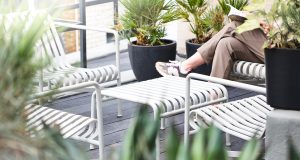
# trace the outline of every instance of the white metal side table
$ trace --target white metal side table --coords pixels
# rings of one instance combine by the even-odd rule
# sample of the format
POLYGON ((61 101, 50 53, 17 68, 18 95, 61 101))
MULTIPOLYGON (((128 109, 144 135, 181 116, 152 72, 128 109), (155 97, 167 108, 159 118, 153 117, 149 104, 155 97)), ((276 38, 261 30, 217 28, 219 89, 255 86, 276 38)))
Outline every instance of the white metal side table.
MULTIPOLYGON (((161 129, 165 128, 164 127, 164 118, 182 113, 184 113, 185 100, 186 92, 186 79, 184 78, 171 76, 169 77, 163 77, 145 81, 124 85, 118 87, 110 88, 102 90, 102 95, 111 97, 130 101, 148 105, 153 108, 154 114, 154 118, 158 118, 156 116, 160 109, 160 116, 162 124, 161 129)), ((205 106, 212 104, 224 102, 228 100, 228 94, 226 88, 222 85, 213 83, 196 80, 191 80, 190 86, 190 101, 191 109, 193 109, 205 106)), ((157 137, 156 144, 157 146, 156 159, 159 159, 159 137, 157 137)))

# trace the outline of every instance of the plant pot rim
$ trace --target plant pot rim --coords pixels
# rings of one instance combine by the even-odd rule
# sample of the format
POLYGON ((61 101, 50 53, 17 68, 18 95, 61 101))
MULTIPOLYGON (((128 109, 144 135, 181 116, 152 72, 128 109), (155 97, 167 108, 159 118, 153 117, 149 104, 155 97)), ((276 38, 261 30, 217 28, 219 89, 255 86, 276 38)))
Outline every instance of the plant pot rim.
POLYGON ((201 45, 205 43, 206 42, 202 43, 194 43, 190 41, 195 39, 197 38, 189 38, 191 39, 187 39, 186 42, 187 43, 197 45, 201 45))
MULTIPOLYGON (((295 51, 299 51, 300 50, 300 48, 297 49, 293 48, 263 48, 266 50, 286 50, 295 51)), ((300 53, 300 52, 299 52, 299 53, 300 53)))
POLYGON ((171 43, 167 43, 163 45, 149 46, 137 45, 133 43, 137 41, 136 40, 132 41, 129 43, 127 44, 135 47, 146 48, 152 47, 155 48, 156 47, 169 46, 173 45, 177 42, 175 40, 167 39, 161 39, 161 41, 168 41, 171 43))

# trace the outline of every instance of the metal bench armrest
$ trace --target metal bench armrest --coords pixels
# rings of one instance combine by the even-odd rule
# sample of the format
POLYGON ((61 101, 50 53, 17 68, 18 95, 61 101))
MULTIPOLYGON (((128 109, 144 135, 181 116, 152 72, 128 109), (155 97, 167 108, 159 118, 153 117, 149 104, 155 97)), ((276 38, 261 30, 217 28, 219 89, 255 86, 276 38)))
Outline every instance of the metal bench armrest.
POLYGON ((121 76, 120 73, 120 40, 118 31, 117 31, 113 29, 97 27, 93 27, 81 25, 67 23, 59 22, 54 22, 54 23, 56 26, 65 27, 81 30, 87 30, 91 31, 100 32, 110 33, 114 35, 115 39, 115 43, 116 61, 116 66, 118 71, 118 75, 119 77, 121 76))
POLYGON ((266 90, 265 88, 247 84, 233 81, 228 80, 214 77, 204 75, 200 74, 192 73, 186 77, 186 95, 185 99, 186 99, 185 103, 184 122, 185 122, 184 129, 184 143, 186 148, 189 144, 188 145, 189 139, 189 122, 188 124, 189 119, 190 107, 190 102, 187 100, 190 95, 190 84, 191 79, 195 79, 212 82, 213 83, 222 84, 222 85, 234 87, 252 91, 264 94, 266 94, 266 90))

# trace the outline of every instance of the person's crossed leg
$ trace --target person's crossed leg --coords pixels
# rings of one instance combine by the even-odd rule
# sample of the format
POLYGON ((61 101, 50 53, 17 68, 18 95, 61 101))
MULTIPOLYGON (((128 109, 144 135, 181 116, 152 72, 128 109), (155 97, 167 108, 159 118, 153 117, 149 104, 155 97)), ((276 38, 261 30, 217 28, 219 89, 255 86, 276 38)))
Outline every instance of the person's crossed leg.
POLYGON ((261 50, 265 37, 264 33, 260 30, 254 30, 244 34, 238 35, 234 33, 234 28, 240 24, 239 22, 232 22, 227 25, 211 39, 199 48, 195 54, 186 60, 182 62, 171 61, 170 63, 162 62, 157 62, 156 67, 157 71, 163 76, 169 75, 178 76, 185 76, 192 70, 203 64, 208 64, 212 63, 212 70, 210 75, 214 77, 225 78, 227 79, 230 73, 234 60, 241 60, 259 63, 263 63, 263 51, 261 50))

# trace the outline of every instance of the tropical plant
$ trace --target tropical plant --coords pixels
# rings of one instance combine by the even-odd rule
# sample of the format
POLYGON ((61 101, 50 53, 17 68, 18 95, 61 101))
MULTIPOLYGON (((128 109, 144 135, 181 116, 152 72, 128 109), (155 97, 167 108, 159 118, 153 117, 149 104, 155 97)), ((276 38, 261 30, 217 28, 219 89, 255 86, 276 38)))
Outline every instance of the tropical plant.
POLYGON ((176 0, 179 6, 178 11, 183 19, 185 19, 190 25, 191 32, 194 33, 196 38, 193 41, 193 43, 199 43, 197 44, 203 43, 209 40, 215 33, 219 31, 223 28, 225 24, 224 20, 224 16, 228 14, 230 9, 228 5, 226 4, 229 4, 238 9, 241 9, 248 4, 248 0, 219 0, 217 5, 213 7, 209 7, 207 1, 205 0, 176 0))
MULTIPOLYGON (((221 131, 211 124, 206 128, 202 128, 195 134, 191 140, 191 145, 188 150, 183 143, 177 133, 174 127, 171 127, 167 132, 165 149, 166 160, 225 160, 229 159, 221 131)), ((121 154, 119 158, 121 160, 151 160, 155 159, 155 139, 159 131, 159 118, 154 120, 149 114, 146 108, 142 106, 141 110, 138 112, 138 116, 134 120, 127 132, 122 148, 121 154)), ((255 138, 253 138, 246 143, 239 156, 236 160, 264 160, 264 150, 261 141, 255 138)), ((296 149, 292 142, 290 136, 287 141, 288 145, 288 155, 287 159, 292 160, 299 160, 299 154, 296 149)))
POLYGON ((0 0, 0 8, 1 12, 0 19, 0 83, 0 153, 0 159, 21 160, 44 160, 49 159, 53 160, 86 159, 86 156, 69 142, 64 140, 56 129, 49 128, 46 124, 43 130, 39 131, 35 130, 35 128, 30 129, 26 128, 26 122, 27 116, 25 112, 26 103, 32 98, 34 91, 33 77, 34 78, 38 70, 42 69, 45 65, 44 60, 35 58, 34 49, 36 43, 45 30, 44 25, 44 21, 47 15, 41 12, 38 14, 26 12, 17 12, 12 14, 8 13, 14 11, 20 11, 14 6, 9 6, 13 4, 5 0, 0 0), (34 136, 29 134, 33 132, 34 136))
POLYGON ((223 11, 224 15, 228 15, 228 14, 230 11, 230 7, 227 5, 229 4, 239 10, 243 10, 243 8, 249 4, 249 0, 218 0, 218 2, 220 6, 223 11))
POLYGON ((204 22, 205 13, 208 7, 207 1, 205 0, 176 0, 177 3, 179 7, 177 9, 180 16, 188 22, 189 22, 191 31, 195 36, 196 37, 193 41, 193 43, 203 43, 210 39, 212 34, 210 31, 210 28, 209 21, 206 21, 207 23, 204 22))
POLYGON ((137 41, 137 45, 149 45, 151 46, 164 44, 161 40, 166 35, 166 31, 164 25, 165 24, 174 20, 178 19, 178 15, 175 10, 174 3, 170 0, 120 0, 121 4, 125 7, 125 12, 123 16, 121 16, 121 26, 122 34, 129 40, 130 37, 136 37, 137 41))
POLYGON ((270 30, 267 34, 267 41, 264 46, 266 48, 300 48, 300 0, 278 0, 274 2, 270 11, 268 13, 264 8, 264 0, 257 0, 253 2, 253 5, 246 7, 246 10, 251 12, 255 11, 255 15, 250 15, 248 19, 245 23, 237 28, 237 32, 240 33, 251 30, 259 28, 263 29, 261 25, 260 20, 265 20, 268 26, 271 26, 270 30))
MULTIPOLYGON (((171 127, 167 134, 166 143, 166 159, 169 160, 227 160, 228 158, 227 152, 225 148, 223 137, 220 130, 213 126, 209 126, 211 127, 201 129, 194 137, 192 140, 192 143, 188 151, 181 141, 174 128, 171 127)), ((151 160, 155 159, 155 139, 159 131, 159 119, 153 120, 152 115, 150 117, 146 107, 142 107, 130 128, 127 133, 123 144, 123 148, 121 153, 120 160, 151 160)), ((260 143, 257 139, 253 139, 246 145, 241 154, 239 160, 260 160, 262 156, 260 148, 260 143)))
POLYGON ((139 110, 137 118, 135 118, 128 131, 126 135, 124 140, 123 149, 121 153, 120 160, 151 160, 155 159, 155 140, 159 130, 159 127, 160 123, 159 119, 155 119, 153 122, 153 118, 149 116, 148 112, 145 106, 141 106, 142 108, 143 109, 139 110))
POLYGON ((212 34, 214 34, 219 31, 223 28, 225 24, 224 19, 224 15, 222 10, 220 6, 218 5, 214 7, 211 7, 205 14, 204 19, 204 23, 208 26, 210 26, 212 34))

